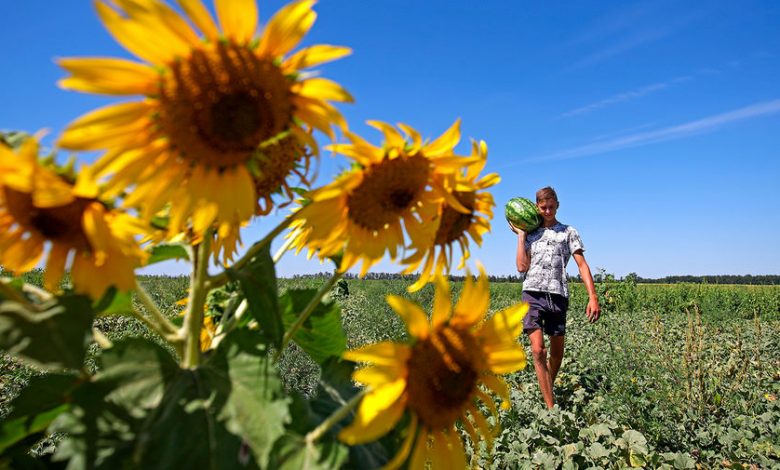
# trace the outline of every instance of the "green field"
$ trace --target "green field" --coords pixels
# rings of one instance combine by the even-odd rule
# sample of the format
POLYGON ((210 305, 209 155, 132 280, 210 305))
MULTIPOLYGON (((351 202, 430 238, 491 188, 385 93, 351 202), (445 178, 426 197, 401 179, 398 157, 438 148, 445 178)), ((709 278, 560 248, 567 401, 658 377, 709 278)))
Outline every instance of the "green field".
MULTIPOLYGON (((502 429, 492 453, 485 449, 467 449, 482 468, 620 468, 632 465, 650 468, 714 468, 780 468, 780 328, 780 286, 642 285, 612 281, 598 284, 604 314, 597 324, 587 324, 584 314, 586 295, 581 285, 573 285, 565 359, 555 389, 559 408, 549 411, 543 407, 532 366, 510 376, 512 409, 501 413, 502 429)), ((383 299, 389 292, 410 297, 430 312, 433 294, 432 285, 414 294, 405 293, 406 280, 348 280, 332 293, 342 307, 343 324, 351 347, 388 339, 405 340, 403 324, 383 299)), ((293 346, 280 361, 285 386, 306 396, 315 392, 320 369, 300 350, 293 346)), ((8 413, 8 404, 35 372, 3 355, 0 388, 0 411, 8 413)), ((159 305, 170 305, 169 315, 177 315, 176 301, 186 296, 186 278, 146 277, 144 283, 159 305)), ((112 339, 129 335, 152 335, 134 320, 120 317, 98 319, 98 327, 112 339)), ((492 283, 490 312, 519 301, 521 285, 514 283, 492 283)), ((280 289, 317 286, 325 280, 311 277, 280 280, 280 289)), ((452 293, 457 297, 461 283, 454 284, 452 293)))

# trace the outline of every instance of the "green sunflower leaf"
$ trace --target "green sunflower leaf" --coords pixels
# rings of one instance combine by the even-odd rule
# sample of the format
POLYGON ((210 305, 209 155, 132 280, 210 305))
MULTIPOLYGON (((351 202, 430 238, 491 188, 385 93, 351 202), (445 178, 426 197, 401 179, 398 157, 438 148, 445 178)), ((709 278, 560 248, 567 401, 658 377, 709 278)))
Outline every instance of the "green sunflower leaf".
POLYGON ((55 458, 79 467, 164 468, 265 468, 273 445, 285 433, 285 424, 290 420, 288 399, 284 395, 278 374, 256 334, 247 330, 237 330, 226 337, 208 360, 196 369, 181 369, 167 350, 150 341, 140 338, 118 341, 113 348, 105 351, 101 360, 102 368, 92 381, 74 393, 72 409, 59 417, 52 428, 68 435, 59 445, 55 458))
POLYGON ((92 324, 94 317, 91 300, 87 296, 73 295, 66 295, 52 299, 41 305, 40 310, 31 310, 23 304, 11 301, 3 301, 0 305, 0 347, 21 360, 36 367, 50 370, 63 369, 80 369, 83 365, 85 354, 92 340, 92 324))
POLYGON ((0 426, 0 453, 28 436, 45 431, 53 420, 68 409, 69 395, 79 382, 79 378, 76 374, 58 373, 33 377, 28 384, 22 391, 10 404, 12 410, 5 418, 0 426))
MULTIPOLYGON (((310 414, 313 420, 311 429, 329 417, 338 409, 355 396, 359 391, 352 379, 355 363, 331 357, 321 365, 322 370, 320 382, 315 398, 310 401, 310 414)), ((380 468, 387 463, 392 453, 391 449, 397 449, 395 433, 391 432, 380 439, 376 441, 349 447, 349 456, 346 468, 380 468)), ((354 413, 332 427, 328 435, 333 439, 343 427, 347 426, 355 417, 354 413)), ((397 427, 403 427, 403 423, 399 423, 397 427)))
POLYGON ((93 305, 93 308, 97 315, 121 315, 131 313, 133 309, 132 296, 132 292, 120 292, 113 286, 111 286, 100 300, 93 305))
POLYGON ((190 249, 188 245, 181 243, 171 243, 169 244, 161 244, 157 245, 152 248, 146 264, 147 266, 153 264, 174 259, 177 260, 181 259, 187 261, 191 260, 190 249))
POLYGON ((260 332, 270 344, 280 349, 284 333, 284 327, 279 308, 277 283, 274 263, 270 253, 270 244, 265 247, 240 269, 227 269, 226 271, 230 279, 238 282, 248 303, 248 311, 261 327, 260 332))
POLYGON ((314 443, 308 444, 303 437, 291 434, 286 434, 276 442, 271 457, 269 468, 280 470, 327 470, 341 467, 346 460, 349 453, 348 449, 332 438, 324 438, 314 443))
MULTIPOLYGON (((341 307, 335 302, 326 296, 316 307, 300 329, 294 334, 292 339, 321 366, 329 357, 340 357, 346 348, 347 340, 341 322, 341 307)), ((289 329, 296 321, 301 313, 317 293, 317 289, 291 289, 283 294, 279 302, 285 329, 289 329)))

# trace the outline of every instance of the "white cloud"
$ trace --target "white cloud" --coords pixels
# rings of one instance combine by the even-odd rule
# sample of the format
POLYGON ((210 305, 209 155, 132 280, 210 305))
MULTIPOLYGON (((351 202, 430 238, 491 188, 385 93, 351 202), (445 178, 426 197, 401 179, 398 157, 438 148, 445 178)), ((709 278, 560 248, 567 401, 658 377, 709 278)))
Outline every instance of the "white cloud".
POLYGON ((570 110, 561 114, 559 118, 567 118, 587 113, 610 106, 640 98, 658 91, 666 89, 676 84, 691 80, 694 77, 688 76, 682 76, 670 80, 649 85, 630 91, 617 94, 593 103, 570 110))
POLYGON ((776 99, 758 103, 748 106, 682 124, 657 130, 638 133, 605 141, 588 144, 537 157, 530 158, 524 161, 540 161, 567 159, 602 154, 628 148, 637 147, 659 142, 684 138, 696 134, 712 131, 725 125, 780 112, 780 99, 776 99))

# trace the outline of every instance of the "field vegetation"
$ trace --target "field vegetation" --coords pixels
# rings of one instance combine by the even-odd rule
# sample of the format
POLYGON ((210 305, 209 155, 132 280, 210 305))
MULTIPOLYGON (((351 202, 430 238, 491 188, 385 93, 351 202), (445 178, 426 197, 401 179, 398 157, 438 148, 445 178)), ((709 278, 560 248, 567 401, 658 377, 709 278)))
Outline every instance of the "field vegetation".
MULTIPOLYGON (((780 288, 776 286, 731 286, 694 284, 642 285, 605 275, 597 285, 604 310, 601 321, 590 325, 584 320, 585 292, 581 285, 574 284, 564 363, 555 387, 558 406, 550 412, 543 407, 532 365, 510 377, 512 409, 501 412, 502 431, 496 436, 494 448, 466 449, 474 462, 483 468, 619 468, 628 467, 667 468, 780 468, 780 329, 780 288)), ((342 280, 331 293, 342 309, 342 320, 350 348, 389 339, 403 340, 407 336, 402 323, 383 299, 387 294, 405 295, 431 311, 434 290, 431 285, 411 295, 406 290, 409 280, 348 280, 342 280)), ((312 396, 318 388, 320 367, 294 345, 285 352, 280 364, 285 387, 304 396, 312 396)), ((159 305, 171 306, 166 313, 176 320, 182 307, 175 302, 186 296, 187 278, 158 276, 143 278, 143 283, 159 305)), ((0 386, 0 412, 7 414, 9 402, 37 372, 3 356, 0 386)), ((138 335, 155 338, 145 327, 133 319, 122 317, 101 317, 95 325, 111 339, 138 335)), ((520 283, 491 283, 491 312, 519 301, 520 283)), ((319 287, 326 280, 315 276, 280 280, 280 290, 319 287)), ((37 447, 37 453, 50 453, 57 440, 55 436, 37 447)), ((211 311, 218 311, 222 297, 211 295, 211 311)), ((37 273, 30 273, 27 282, 38 283, 37 273)), ((457 296, 462 284, 453 284, 453 294, 457 296)))

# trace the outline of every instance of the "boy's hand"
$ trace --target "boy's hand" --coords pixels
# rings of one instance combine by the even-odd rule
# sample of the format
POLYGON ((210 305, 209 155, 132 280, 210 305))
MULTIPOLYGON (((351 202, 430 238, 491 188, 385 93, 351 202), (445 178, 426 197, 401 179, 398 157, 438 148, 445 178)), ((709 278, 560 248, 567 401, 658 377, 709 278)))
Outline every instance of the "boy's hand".
POLYGON ((596 322, 600 316, 600 307, 597 299, 591 297, 586 308, 586 315, 589 321, 592 323, 596 322))
POLYGON ((522 230, 513 225, 510 221, 507 221, 510 228, 514 233, 518 234, 523 231, 522 230))

